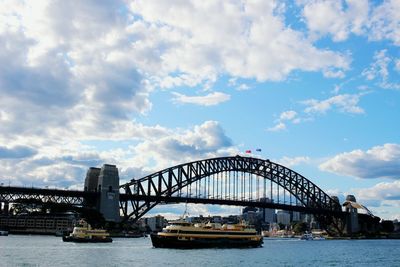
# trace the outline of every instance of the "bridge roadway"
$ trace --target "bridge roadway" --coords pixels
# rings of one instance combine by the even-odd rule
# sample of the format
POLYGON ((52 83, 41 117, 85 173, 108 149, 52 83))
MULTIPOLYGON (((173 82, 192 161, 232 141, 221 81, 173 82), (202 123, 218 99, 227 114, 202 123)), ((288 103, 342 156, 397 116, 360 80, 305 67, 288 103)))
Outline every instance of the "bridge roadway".
POLYGON ((143 201, 149 203, 154 202, 164 204, 190 203, 197 204, 225 205, 234 206, 240 206, 245 207, 247 206, 261 208, 280 209, 285 210, 302 212, 310 214, 318 214, 335 215, 341 217, 346 213, 340 210, 330 210, 318 208, 314 208, 303 206, 291 205, 279 203, 263 202, 258 201, 254 200, 231 200, 227 199, 207 198, 199 198, 176 196, 150 196, 140 195, 120 194, 120 202, 125 203, 129 201, 143 201))
MULTIPOLYGON (((99 197, 99 193, 74 190, 51 189, 3 186, 0 186, 0 202, 11 203, 32 201, 30 202, 48 202, 60 204, 83 206, 88 203, 96 203, 96 199, 99 197)), ((158 196, 123 194, 119 194, 119 202, 124 203, 130 201, 138 201, 155 202, 163 204, 189 203, 200 204, 226 205, 237 206, 248 206, 262 208, 280 209, 315 214, 334 214, 339 216, 344 213, 341 211, 326 210, 318 208, 313 208, 301 206, 290 205, 279 203, 262 202, 253 200, 235 200, 211 198, 201 198, 170 196, 158 196)))

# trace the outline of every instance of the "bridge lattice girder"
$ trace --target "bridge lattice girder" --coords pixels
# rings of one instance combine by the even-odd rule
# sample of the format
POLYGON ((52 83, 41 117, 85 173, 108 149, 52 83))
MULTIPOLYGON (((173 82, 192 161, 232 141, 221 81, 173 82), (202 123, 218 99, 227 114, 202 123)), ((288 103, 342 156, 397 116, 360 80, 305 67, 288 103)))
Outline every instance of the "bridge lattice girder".
MULTIPOLYGON (((132 179, 130 182, 119 187, 126 192, 120 202, 120 206, 126 219, 133 216, 135 220, 141 217, 160 202, 172 199, 176 202, 183 202, 188 201, 188 198, 180 197, 178 193, 195 182, 220 173, 236 172, 252 174, 263 178, 272 182, 285 190, 295 197, 301 205, 309 210, 315 209, 315 210, 336 212, 340 211, 340 204, 324 192, 315 184, 298 173, 279 164, 266 160, 248 157, 235 156, 233 157, 223 157, 200 160, 171 167, 149 175, 137 180, 132 179), (131 205, 132 211, 128 214, 128 205, 129 201, 131 205)), ((221 199, 215 199, 215 203, 235 204, 240 203, 244 205, 258 203, 259 199, 240 199, 237 190, 232 197, 232 193, 224 203, 221 199)), ((213 199, 208 201, 190 201, 194 203, 213 203, 213 199)), ((265 204, 260 203, 260 207, 265 207, 265 204)), ((204 195, 202 199, 207 199, 204 195)))
POLYGON ((0 202, 4 202, 13 203, 24 201, 30 201, 34 200, 38 202, 47 203, 68 204, 66 205, 82 206, 89 202, 94 202, 97 196, 95 193, 80 191, 53 189, 30 188, 18 187, 8 187, 0 186, 0 202))

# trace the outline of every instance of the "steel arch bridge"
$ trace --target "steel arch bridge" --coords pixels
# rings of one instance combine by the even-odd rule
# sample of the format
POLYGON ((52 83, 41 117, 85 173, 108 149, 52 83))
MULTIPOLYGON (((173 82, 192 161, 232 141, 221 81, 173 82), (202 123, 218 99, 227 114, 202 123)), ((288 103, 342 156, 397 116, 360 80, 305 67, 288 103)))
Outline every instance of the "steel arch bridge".
POLYGON ((158 204, 169 203, 191 203, 214 204, 242 206, 250 206, 264 208, 271 208, 298 211, 315 214, 338 215, 342 214, 341 207, 337 199, 331 197, 315 184, 300 174, 282 165, 267 160, 249 157, 231 156, 206 159, 191 162, 171 167, 146 176, 137 180, 133 179, 129 182, 120 186, 120 207, 125 220, 131 218, 135 221, 141 217, 158 204))

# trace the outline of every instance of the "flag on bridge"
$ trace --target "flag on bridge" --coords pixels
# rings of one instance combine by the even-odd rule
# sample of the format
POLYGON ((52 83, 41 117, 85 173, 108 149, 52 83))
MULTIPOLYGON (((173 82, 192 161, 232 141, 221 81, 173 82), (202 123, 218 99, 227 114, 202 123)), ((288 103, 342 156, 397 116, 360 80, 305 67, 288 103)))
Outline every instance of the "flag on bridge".
POLYGON ((251 150, 246 150, 245 153, 252 153, 251 150))
POLYGON ((257 148, 256 150, 257 152, 261 152, 263 150, 261 148, 257 148))

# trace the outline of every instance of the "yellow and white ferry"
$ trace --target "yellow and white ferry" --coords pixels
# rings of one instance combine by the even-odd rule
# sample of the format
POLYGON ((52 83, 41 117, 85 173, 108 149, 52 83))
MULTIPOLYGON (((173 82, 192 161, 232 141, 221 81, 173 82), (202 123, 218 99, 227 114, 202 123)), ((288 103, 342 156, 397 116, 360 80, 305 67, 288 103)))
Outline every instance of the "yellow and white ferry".
POLYGON ((255 229, 243 224, 226 224, 222 225, 217 223, 200 223, 194 224, 181 220, 172 222, 160 232, 156 234, 151 234, 152 245, 157 248, 204 248, 219 247, 223 248, 254 247, 258 247, 262 246, 263 240, 262 236, 258 234, 255 229))
POLYGON ((90 225, 86 222, 82 220, 81 220, 78 225, 73 228, 73 232, 71 233, 67 236, 63 236, 63 241, 66 242, 88 243, 99 243, 112 242, 112 238, 108 235, 110 234, 105 230, 99 229, 92 229, 90 225))

